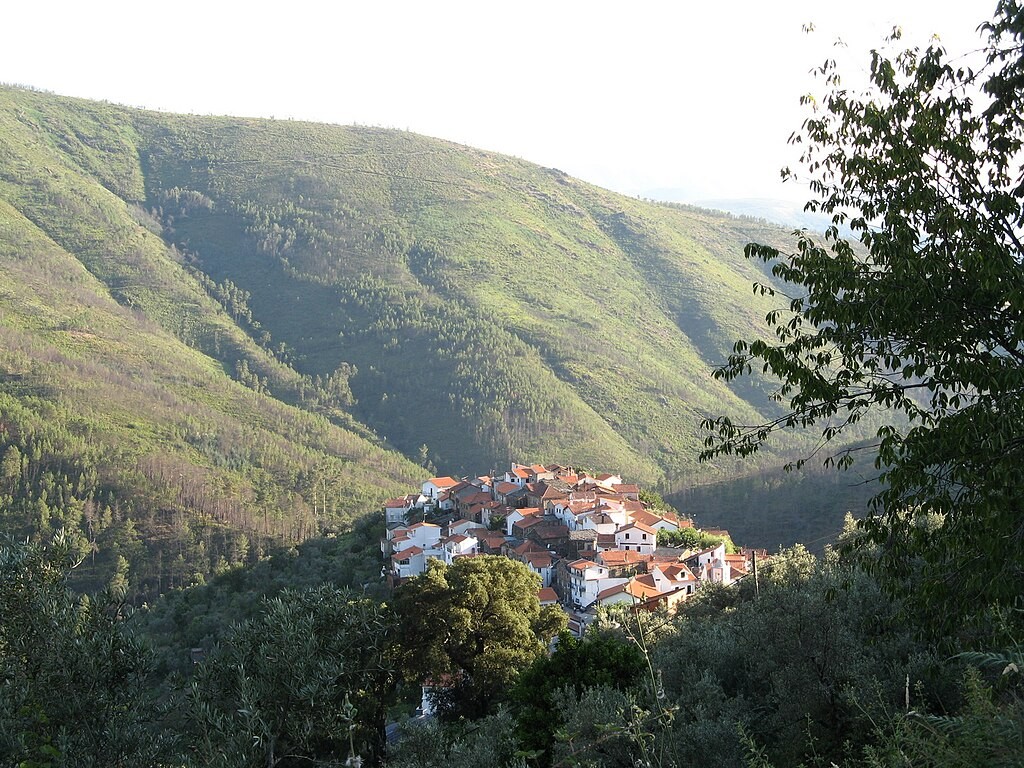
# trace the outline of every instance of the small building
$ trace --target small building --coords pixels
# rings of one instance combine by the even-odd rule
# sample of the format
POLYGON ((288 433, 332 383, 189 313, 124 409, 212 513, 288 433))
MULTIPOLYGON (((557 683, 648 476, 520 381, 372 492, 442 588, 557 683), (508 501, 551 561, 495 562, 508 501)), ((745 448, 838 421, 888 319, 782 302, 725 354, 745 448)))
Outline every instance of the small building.
POLYGON ((649 526, 635 522, 617 530, 615 534, 616 545, 619 549, 635 551, 644 554, 653 554, 657 546, 657 531, 649 526))
POLYGON ((421 489, 422 494, 429 500, 436 501, 441 493, 452 488, 460 483, 460 481, 451 477, 446 476, 442 477, 431 478, 423 483, 421 489))
POLYGON ((629 580, 625 578, 611 578, 606 567, 592 561, 581 559, 568 564, 569 594, 568 602, 577 609, 587 609, 597 600, 598 593, 629 580))

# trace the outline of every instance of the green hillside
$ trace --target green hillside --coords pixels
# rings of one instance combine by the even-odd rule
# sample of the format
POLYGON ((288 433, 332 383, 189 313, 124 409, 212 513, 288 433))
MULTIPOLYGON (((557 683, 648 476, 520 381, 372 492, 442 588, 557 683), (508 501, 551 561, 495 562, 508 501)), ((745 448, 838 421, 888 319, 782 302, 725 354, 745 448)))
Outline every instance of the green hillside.
POLYGON ((750 289, 764 275, 741 255, 746 241, 779 239, 780 232, 747 220, 626 198, 523 161, 398 131, 274 121, 159 114, 12 88, 0 88, 0 405, 1 506, 9 510, 5 528, 22 534, 70 524, 97 561, 92 578, 102 579, 125 556, 142 591, 172 586, 249 558, 263 545, 298 540, 342 524, 420 480, 423 464, 449 475, 525 459, 606 468, 667 492, 738 473, 738 465, 697 466, 700 417, 726 412, 741 420, 762 420, 771 407, 762 386, 733 390, 708 376, 737 339, 757 334, 770 304, 750 289))
POLYGON ((139 595, 191 583, 203 574, 256 559, 266 548, 346 525, 418 480, 423 470, 368 439, 368 432, 334 425, 316 410, 346 420, 325 391, 281 364, 246 335, 181 262, 181 255, 159 235, 159 226, 145 211, 135 144, 139 136, 108 107, 4 90, 0 112, 0 521, 4 533, 36 535, 64 525, 79 533, 85 588, 103 583, 123 558, 139 595), (306 389, 306 410, 281 401, 298 401, 306 389))
POLYGON ((737 337, 753 334, 769 305, 753 298, 750 284, 762 276, 742 258, 742 246, 752 238, 773 235, 746 222, 628 199, 525 162, 400 132, 295 123, 132 114, 131 125, 139 133, 147 209, 156 211, 166 234, 213 282, 229 282, 249 294, 248 305, 277 349, 282 344, 296 369, 310 376, 347 378, 355 400, 350 412, 410 457, 427 445, 427 457, 441 470, 457 474, 482 464, 532 457, 616 468, 643 482, 674 486, 695 469, 699 417, 725 409, 753 419, 765 398, 749 403, 707 375, 737 337))

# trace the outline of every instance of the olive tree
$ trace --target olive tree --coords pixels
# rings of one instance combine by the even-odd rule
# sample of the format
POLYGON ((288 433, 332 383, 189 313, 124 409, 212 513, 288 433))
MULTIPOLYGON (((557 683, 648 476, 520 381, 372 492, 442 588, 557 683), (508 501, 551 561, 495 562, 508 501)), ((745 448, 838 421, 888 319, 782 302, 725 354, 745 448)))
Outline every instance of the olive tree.
POLYGON ((48 544, 0 543, 0 764, 34 766, 120 766, 157 765, 168 756, 173 742, 155 703, 152 653, 125 624, 124 583, 91 598, 75 595, 66 585, 71 571, 77 564, 72 539, 59 530, 48 544))
POLYGON ((396 679, 391 652, 396 618, 386 605, 332 586, 323 585, 303 590, 285 590, 279 596, 265 600, 257 617, 232 628, 222 644, 199 666, 186 698, 194 764, 226 768, 331 765, 358 759, 376 765, 383 759, 387 708, 392 701, 396 679))

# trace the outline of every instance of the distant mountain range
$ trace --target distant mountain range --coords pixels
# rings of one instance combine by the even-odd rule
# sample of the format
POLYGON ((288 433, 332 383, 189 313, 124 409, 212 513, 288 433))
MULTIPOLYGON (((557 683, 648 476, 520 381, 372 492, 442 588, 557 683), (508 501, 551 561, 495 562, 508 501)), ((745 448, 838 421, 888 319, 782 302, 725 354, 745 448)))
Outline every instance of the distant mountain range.
MULTIPOLYGON (((741 464, 697 465, 700 417, 723 412, 753 424, 775 413, 766 381, 730 388, 709 376, 737 339, 763 333, 763 318, 773 303, 750 290, 766 273, 741 255, 748 240, 786 242, 786 231, 760 221, 620 196, 524 161, 399 131, 279 121, 169 115, 0 87, 0 498, 6 530, 36 532, 64 524, 78 529, 99 579, 123 558, 142 575, 140 589, 163 589, 254 556, 264 542, 297 540, 351 520, 419 481, 425 465, 449 475, 520 459, 599 467, 668 492, 750 471, 741 464)), ((779 445, 776 459, 808 445, 796 436, 779 445)))
POLYGON ((781 227, 788 230, 805 228, 813 232, 821 232, 832 223, 829 216, 804 211, 804 203, 788 200, 769 198, 713 198, 697 197, 683 189, 669 188, 660 188, 645 192, 641 197, 651 200, 688 204, 707 209, 764 221, 781 227))

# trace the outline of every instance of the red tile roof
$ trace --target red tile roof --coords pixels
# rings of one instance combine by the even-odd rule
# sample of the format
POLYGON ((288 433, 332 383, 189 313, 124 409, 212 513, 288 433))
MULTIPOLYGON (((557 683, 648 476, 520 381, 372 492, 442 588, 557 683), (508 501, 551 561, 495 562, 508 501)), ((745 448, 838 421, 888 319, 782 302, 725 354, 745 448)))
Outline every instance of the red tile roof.
POLYGON ((647 561, 647 556, 635 551, 608 550, 602 552, 597 555, 598 560, 607 566, 611 567, 637 563, 647 561))
POLYGON ((408 559, 408 558, 422 553, 424 550, 415 545, 392 556, 392 560, 398 561, 408 559))
POLYGON ((648 599, 662 594, 661 590, 658 589, 652 576, 647 575, 634 578, 627 586, 627 591, 633 596, 640 599, 648 599))
POLYGON ((541 605, 553 604, 558 602, 558 596, 554 589, 550 587, 545 587, 538 591, 538 598, 541 605))
POLYGON ((546 552, 547 550, 539 544, 531 540, 528 540, 523 543, 513 548, 512 551, 521 556, 531 552, 546 552))
POLYGON ((649 526, 652 526, 662 521, 662 517, 659 515, 646 510, 638 510, 631 513, 634 522, 639 522, 649 526))
POLYGON ((608 588, 598 593, 597 598, 598 601, 606 599, 620 593, 626 593, 627 583, 622 583, 608 588))
POLYGON ((549 568, 553 562, 550 553, 544 552, 531 552, 524 555, 524 560, 537 569, 549 568))
POLYGON ((661 568, 663 574, 672 581, 696 581, 696 578, 688 567, 681 563, 677 563, 661 568))

